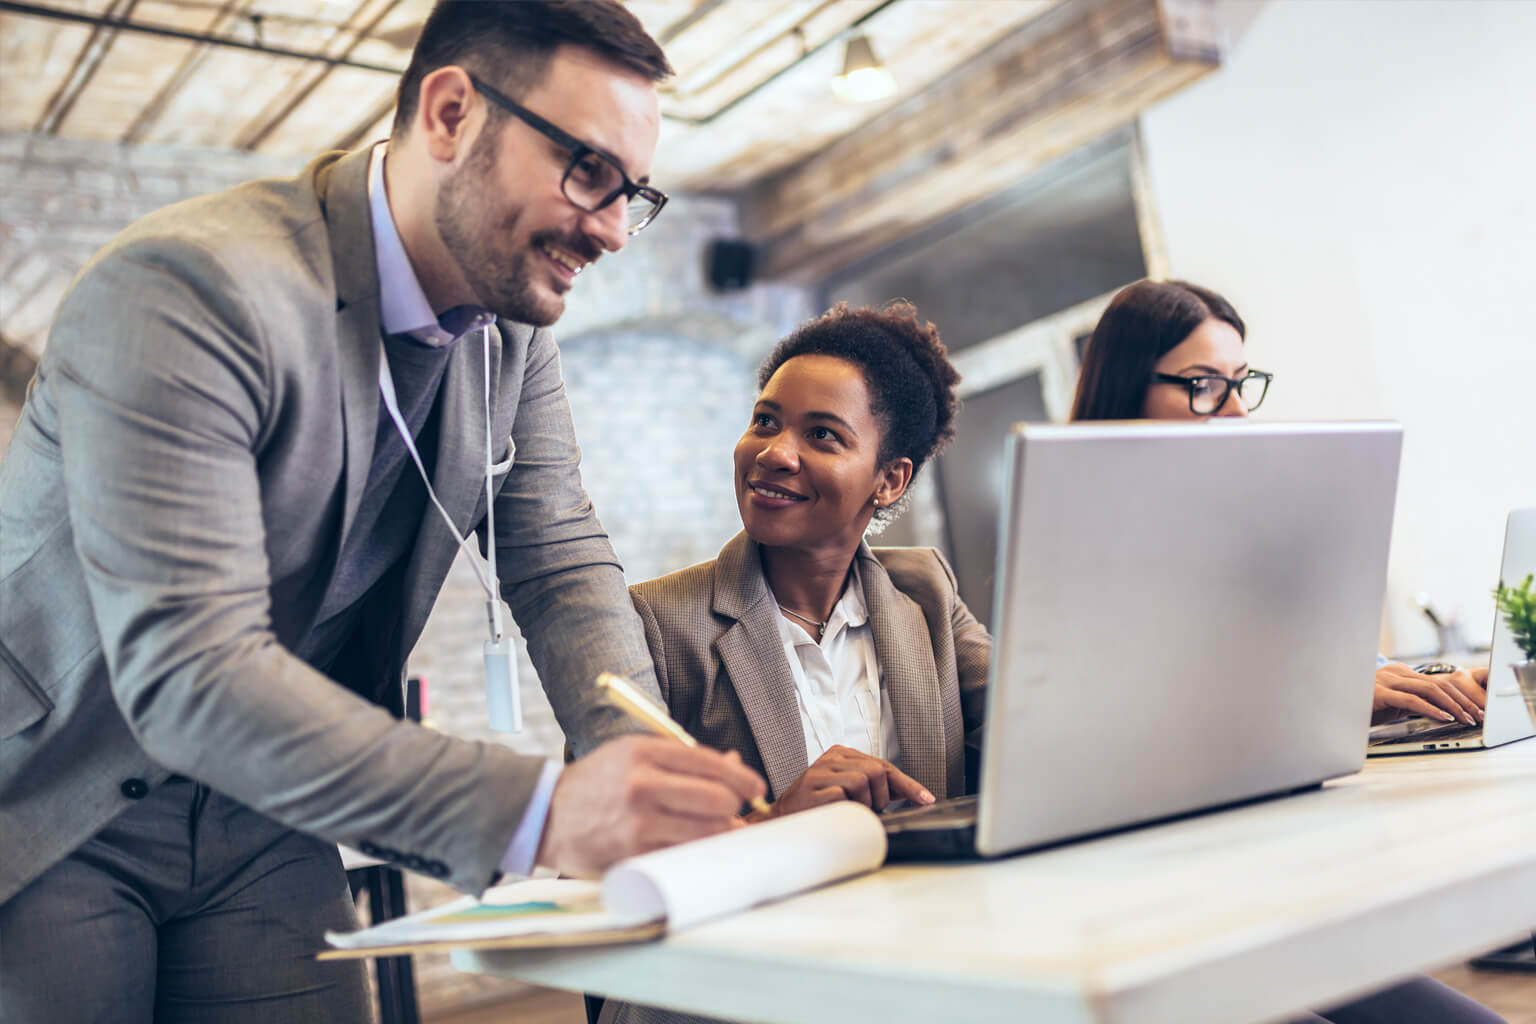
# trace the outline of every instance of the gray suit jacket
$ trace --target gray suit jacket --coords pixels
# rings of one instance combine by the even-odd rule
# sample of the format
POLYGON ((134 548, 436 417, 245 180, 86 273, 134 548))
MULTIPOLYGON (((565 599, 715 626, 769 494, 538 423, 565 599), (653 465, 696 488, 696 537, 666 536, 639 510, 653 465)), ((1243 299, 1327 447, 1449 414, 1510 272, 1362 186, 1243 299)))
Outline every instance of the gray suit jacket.
MULTIPOLYGON (((767 776, 772 795, 781 794, 809 766, 793 679, 783 649, 757 546, 743 531, 731 540, 714 560, 630 587, 630 594, 643 621, 659 684, 674 718, 704 744, 739 751, 745 763, 767 776)), ((861 544, 856 556, 880 666, 902 748, 902 768, 935 794, 957 796, 967 791, 964 754, 967 740, 979 744, 992 640, 960 599, 952 569, 937 551, 927 548, 874 548, 861 544)), ((599 1018, 601 1024, 716 1024, 708 1018, 608 999, 599 1018)))
MULTIPOLYGON (((65 297, 0 474, 0 900, 6 899, 173 771, 195 778, 289 826, 335 840, 371 845, 472 892, 488 883, 524 811, 542 763, 497 745, 459 740, 399 721, 401 673, 456 551, 439 517, 426 515, 403 575, 393 575, 337 668, 350 690, 321 675, 289 652, 310 630, 368 476, 378 417, 379 291, 366 191, 367 151, 320 157, 295 179, 259 182, 169 207, 134 224, 94 257, 65 297)), ((628 671, 651 688, 650 664, 616 558, 583 489, 556 348, 548 332, 502 321, 491 353, 493 431, 515 445, 515 466, 499 480, 495 509, 503 594, 522 628, 559 720, 579 754, 625 723, 590 696, 597 671, 628 671)), ((461 532, 485 525, 483 366, 479 345, 458 345, 441 384, 434 487, 461 532)))
MULTIPOLYGON (((758 546, 743 532, 730 541, 713 561, 630 587, 630 595, 642 619, 661 691, 674 717, 703 744, 740 752, 746 763, 766 776, 772 794, 781 794, 807 767, 807 756, 794 684, 778 632, 775 607, 762 572, 758 546)), ((964 752, 968 736, 979 740, 991 643, 989 635, 961 601, 952 572, 938 552, 927 548, 870 548, 862 543, 856 556, 885 689, 891 703, 904 770, 936 794, 955 796, 966 791, 964 752)))

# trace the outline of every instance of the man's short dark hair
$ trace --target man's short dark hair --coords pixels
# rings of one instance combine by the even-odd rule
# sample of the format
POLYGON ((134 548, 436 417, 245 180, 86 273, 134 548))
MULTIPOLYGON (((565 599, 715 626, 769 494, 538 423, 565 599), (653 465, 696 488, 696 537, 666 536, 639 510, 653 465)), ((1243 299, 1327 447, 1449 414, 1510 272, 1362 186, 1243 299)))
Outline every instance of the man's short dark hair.
POLYGON ((636 17, 616 0, 439 0, 423 26, 409 65, 399 84, 392 136, 402 137, 415 117, 422 79, 437 69, 452 65, 465 67, 517 100, 542 80, 555 50, 564 43, 583 46, 658 83, 674 73, 659 44, 650 36, 636 17))

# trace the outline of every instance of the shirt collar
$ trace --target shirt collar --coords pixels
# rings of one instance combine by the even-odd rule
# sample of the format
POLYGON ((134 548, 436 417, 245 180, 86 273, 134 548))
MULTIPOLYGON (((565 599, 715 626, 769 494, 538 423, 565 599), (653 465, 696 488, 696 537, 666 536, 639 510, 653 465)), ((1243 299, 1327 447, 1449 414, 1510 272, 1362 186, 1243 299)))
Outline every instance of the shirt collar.
MULTIPOLYGON (((843 593, 829 615, 822 639, 823 644, 844 628, 855 629, 864 626, 868 620, 868 613, 856 559, 843 593)), ((805 627, 783 615, 770 588, 769 595, 775 605, 777 623, 781 640, 793 646, 803 645, 819 646, 815 638, 811 636, 805 627)))
POLYGON ((440 347, 451 344, 465 333, 490 322, 488 313, 477 307, 466 305, 452 308, 439 317, 434 314, 408 258, 391 213, 383 174, 387 143, 379 142, 371 152, 368 188, 380 298, 381 327, 386 334, 407 335, 429 346, 440 347))
POLYGON ((847 585, 843 594, 838 603, 834 608, 828 624, 829 631, 833 629, 835 622, 840 616, 849 628, 862 627, 867 621, 868 615, 857 558, 855 558, 847 585))

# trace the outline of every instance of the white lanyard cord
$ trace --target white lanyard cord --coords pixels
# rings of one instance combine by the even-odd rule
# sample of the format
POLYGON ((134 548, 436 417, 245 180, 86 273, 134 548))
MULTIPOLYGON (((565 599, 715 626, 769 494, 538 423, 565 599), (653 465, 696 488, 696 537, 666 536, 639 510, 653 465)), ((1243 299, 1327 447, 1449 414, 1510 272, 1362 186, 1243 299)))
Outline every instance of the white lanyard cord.
POLYGON ((501 602, 495 590, 499 585, 497 570, 497 556, 493 483, 493 446, 491 413, 490 321, 482 323, 482 341, 486 448, 485 454, 486 518, 487 535, 486 558, 491 584, 488 588, 488 610, 492 641, 499 642, 503 636, 501 602))
POLYGON ((379 385, 383 402, 419 473, 429 498, 461 549, 470 554, 470 565, 487 596, 493 640, 499 641, 503 635, 499 597, 496 592, 494 521, 492 502, 492 481, 489 360, 489 323, 482 327, 485 375, 486 439, 486 479, 489 577, 482 569, 473 547, 466 536, 459 533, 451 517, 436 495, 408 427, 401 413, 384 343, 380 341, 379 385))

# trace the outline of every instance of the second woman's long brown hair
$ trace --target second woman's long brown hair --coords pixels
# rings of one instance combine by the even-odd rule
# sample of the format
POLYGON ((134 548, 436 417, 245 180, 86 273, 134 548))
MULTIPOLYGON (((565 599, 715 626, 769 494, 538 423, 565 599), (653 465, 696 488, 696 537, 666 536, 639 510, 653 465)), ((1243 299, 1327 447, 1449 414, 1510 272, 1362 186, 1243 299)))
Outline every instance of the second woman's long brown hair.
POLYGON ((1213 317, 1230 325, 1245 339, 1245 325, 1232 304, 1213 290, 1185 282, 1142 280, 1122 289, 1111 301, 1096 326, 1085 352, 1071 414, 1071 420, 1135 419, 1143 416, 1155 365, 1164 354, 1182 342, 1203 322, 1213 317))

